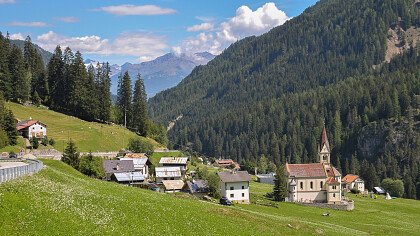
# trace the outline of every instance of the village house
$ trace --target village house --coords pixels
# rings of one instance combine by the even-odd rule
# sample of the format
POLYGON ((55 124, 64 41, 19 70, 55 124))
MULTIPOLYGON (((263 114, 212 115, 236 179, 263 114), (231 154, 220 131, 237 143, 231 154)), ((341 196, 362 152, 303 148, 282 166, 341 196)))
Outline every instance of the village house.
POLYGON ((156 183, 162 183, 163 180, 182 180, 183 175, 182 175, 180 167, 176 166, 178 167, 155 167, 155 171, 156 183))
POLYGON ((336 168, 331 165, 330 158, 330 148, 325 127, 324 126, 321 136, 319 148, 319 163, 301 164, 290 164, 286 163, 287 188, 288 193, 287 196, 287 200, 291 202, 316 202, 332 204, 336 204, 341 203, 341 174, 336 168))
POLYGON ((358 175, 348 174, 343 178, 342 179, 342 189, 344 190, 350 191, 351 189, 355 189, 361 191, 359 192, 364 192, 365 189, 364 180, 361 179, 358 175))
POLYGON ((148 158, 146 153, 137 153, 128 152, 124 153, 124 158, 148 158))
POLYGON ((136 172, 140 172, 144 177, 144 178, 148 179, 149 177, 149 168, 152 164, 148 158, 147 157, 143 158, 126 158, 127 154, 125 157, 118 159, 121 160, 125 160, 132 161, 134 165, 134 169, 136 172))
POLYGON ((162 157, 159 162, 159 166, 166 167, 179 167, 183 173, 184 174, 186 173, 187 167, 188 157, 162 157))
POLYGON ((142 173, 138 172, 135 171, 133 161, 129 160, 106 160, 102 163, 105 171, 107 181, 115 181, 121 183, 127 184, 128 183, 141 182, 145 179, 142 173))
POLYGON ((183 180, 163 180, 162 183, 163 184, 165 193, 170 193, 179 192, 184 188, 185 184, 183 180))
POLYGON ((214 165, 220 167, 228 169, 240 169, 240 165, 236 162, 231 159, 217 159, 219 160, 215 160, 214 165))
POLYGON ((220 186, 221 196, 229 199, 230 201, 238 203, 248 204, 250 203, 249 194, 249 183, 251 179, 247 171, 241 171, 231 170, 233 171, 217 172, 220 179, 220 186))
POLYGON ((16 129, 20 134, 22 136, 25 138, 31 139, 33 137, 40 139, 42 139, 47 136, 47 125, 37 120, 32 120, 31 118, 28 120, 21 121, 16 124, 16 129))
POLYGON ((209 191, 208 181, 199 179, 198 180, 192 179, 191 181, 187 181, 186 186, 186 191, 192 195, 197 196, 195 197, 201 198, 205 196, 209 191))

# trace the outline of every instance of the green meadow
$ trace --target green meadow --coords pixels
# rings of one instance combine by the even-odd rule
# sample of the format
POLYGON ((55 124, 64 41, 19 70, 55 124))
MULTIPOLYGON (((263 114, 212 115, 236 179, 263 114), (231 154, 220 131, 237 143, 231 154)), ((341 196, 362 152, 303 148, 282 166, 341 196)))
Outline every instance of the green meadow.
MULTIPOLYGON (((386 235, 420 235, 420 202, 413 200, 400 199, 386 200, 350 196, 355 200, 356 210, 348 212, 301 206, 290 203, 274 203, 278 207, 258 205, 262 202, 253 200, 254 204, 228 207, 187 197, 183 194, 164 194, 101 181, 84 176, 70 167, 58 161, 45 160, 46 168, 37 174, 8 182, 0 185, 0 235, 234 235, 386 235), (329 218, 321 215, 326 212, 331 212, 329 218)), ((251 197, 258 199, 271 190, 273 186, 251 182, 251 197)))
MULTIPOLYGON (((118 125, 111 125, 93 122, 89 122, 70 116, 47 109, 30 106, 25 106, 10 102, 6 103, 6 107, 12 110, 16 118, 20 120, 25 120, 30 118, 38 120, 46 124, 47 126, 47 134, 48 138, 52 138, 57 142, 53 147, 61 152, 65 146, 67 142, 70 138, 74 140, 79 151, 87 152, 106 151, 116 151, 127 147, 129 139, 139 137, 134 133, 118 125)), ((24 146, 24 142, 22 140, 18 145, 0 150, 1 151, 18 151, 24 146)), ((141 137, 141 138, 150 142, 157 147, 160 145, 153 140, 141 137)))

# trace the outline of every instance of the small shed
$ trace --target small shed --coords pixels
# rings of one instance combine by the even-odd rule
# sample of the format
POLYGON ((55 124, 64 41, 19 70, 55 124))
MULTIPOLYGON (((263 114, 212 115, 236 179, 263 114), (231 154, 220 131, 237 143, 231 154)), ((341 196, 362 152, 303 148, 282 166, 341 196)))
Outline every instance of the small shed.
POLYGON ((187 181, 186 188, 187 192, 197 197, 202 197, 206 195, 209 191, 208 181, 199 179, 197 180, 192 179, 191 181, 187 181))
POLYGON ((143 182, 145 179, 142 173, 138 172, 118 172, 120 173, 115 173, 111 176, 111 180, 114 181, 119 182, 117 183, 127 184, 139 182, 143 182))
POLYGON ((179 192, 183 189, 185 184, 184 181, 180 180, 163 180, 162 182, 166 193, 171 192, 179 192))
POLYGON ((374 187, 373 190, 374 193, 377 194, 385 195, 386 193, 386 191, 381 187, 374 187))

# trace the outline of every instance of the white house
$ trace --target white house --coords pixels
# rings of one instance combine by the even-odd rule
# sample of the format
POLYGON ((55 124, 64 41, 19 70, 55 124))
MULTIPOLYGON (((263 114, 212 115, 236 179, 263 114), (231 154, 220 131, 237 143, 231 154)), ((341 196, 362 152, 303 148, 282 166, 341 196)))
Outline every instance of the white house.
POLYGON ((352 189, 356 189, 360 191, 360 192, 364 192, 365 189, 364 180, 361 179, 358 175, 348 174, 342 179, 342 183, 343 189, 345 189, 349 191, 352 189))
POLYGON ((123 157, 125 158, 120 158, 120 160, 128 160, 133 162, 135 171, 137 171, 141 173, 146 179, 149 178, 149 167, 151 164, 151 163, 147 157, 145 158, 129 158, 123 157))
POLYGON ((321 140, 319 148, 319 163, 299 164, 290 164, 286 163, 286 175, 288 179, 287 184, 287 200, 291 202, 320 202, 332 204, 336 204, 341 202, 341 175, 339 171, 330 164, 330 149, 325 127, 324 128, 321 135, 321 140))
POLYGON ((228 171, 224 172, 219 172, 218 175, 220 179, 221 196, 229 199, 230 201, 238 203, 248 204, 250 203, 249 196, 249 183, 251 179, 247 171, 228 171))
POLYGON ((168 167, 180 167, 180 168, 182 172, 185 172, 187 168, 188 157, 162 157, 159 162, 159 166, 168 167))
POLYGON ((180 167, 155 167, 156 183, 160 183, 164 180, 180 180, 182 179, 182 175, 180 167))
POLYGON ((27 120, 21 121, 16 124, 16 128, 19 133, 24 137, 30 139, 33 137, 35 137, 39 139, 41 139, 47 136, 47 125, 46 125, 41 122, 37 120, 34 120, 31 119, 27 120))

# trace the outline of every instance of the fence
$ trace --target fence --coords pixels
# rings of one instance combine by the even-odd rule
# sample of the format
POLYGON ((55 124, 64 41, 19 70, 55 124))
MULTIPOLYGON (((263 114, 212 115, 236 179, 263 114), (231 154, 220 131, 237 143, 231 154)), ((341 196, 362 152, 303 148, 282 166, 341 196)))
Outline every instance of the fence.
POLYGON ((0 163, 3 162, 26 162, 27 164, 28 165, 0 169, 0 183, 2 183, 12 179, 18 178, 18 177, 27 175, 39 172, 43 167, 43 162, 38 160, 28 159, 0 159, 0 163))

